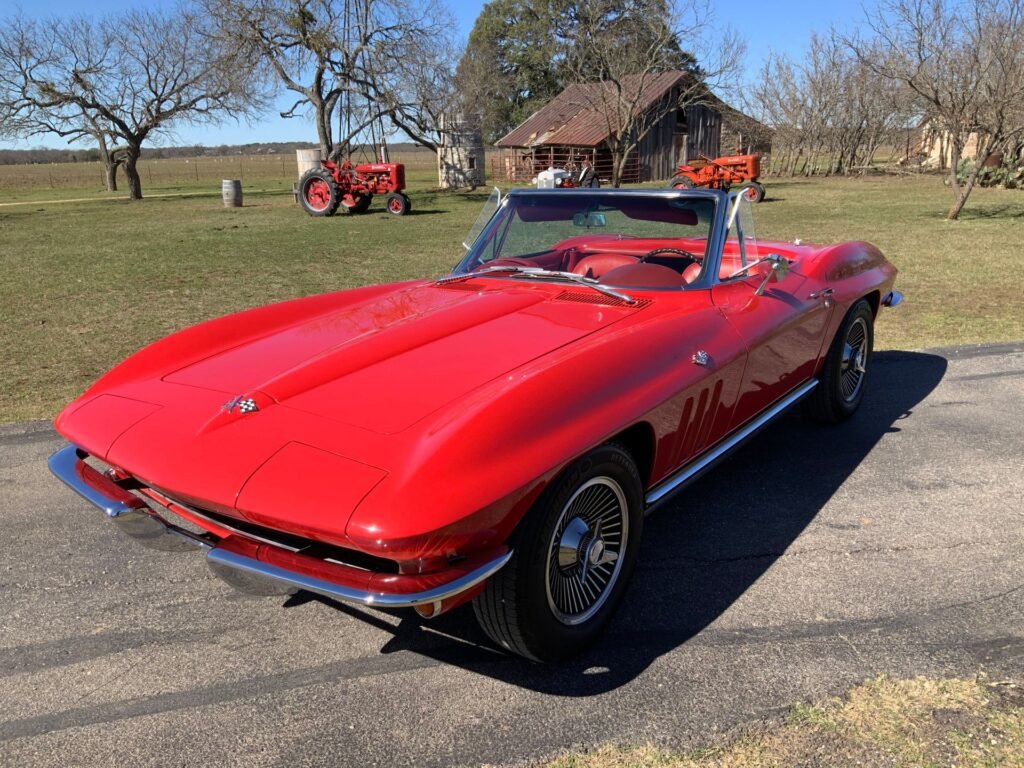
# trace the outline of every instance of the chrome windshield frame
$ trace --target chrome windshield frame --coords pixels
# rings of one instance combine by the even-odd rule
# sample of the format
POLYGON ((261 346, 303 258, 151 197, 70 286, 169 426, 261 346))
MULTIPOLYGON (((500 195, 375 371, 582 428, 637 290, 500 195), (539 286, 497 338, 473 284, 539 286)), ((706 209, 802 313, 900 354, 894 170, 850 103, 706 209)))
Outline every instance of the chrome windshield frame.
MULTIPOLYGON (((708 242, 705 254, 705 266, 699 279, 682 288, 659 288, 643 289, 659 292, 669 292, 708 289, 714 284, 720 263, 722 250, 726 237, 726 226, 729 213, 729 194, 723 191, 706 189, 691 189, 656 188, 652 189, 515 189, 509 190, 487 224, 481 231, 477 239, 449 275, 439 280, 460 279, 471 273, 471 267, 474 263, 487 264, 478 260, 479 253, 492 239, 493 227, 500 225, 502 212, 515 200, 522 197, 555 195, 563 198, 567 195, 584 195, 614 199, 619 196, 646 197, 653 199, 696 199, 711 200, 714 204, 714 211, 708 232, 708 242)), ((598 285, 595 281, 592 285, 599 290, 603 288, 622 291, 614 286, 598 285)), ((513 273, 512 269, 496 268, 495 272, 513 273)), ((522 270, 540 268, 519 267, 522 270)), ((484 269, 474 274, 485 273, 484 269)), ((540 271, 551 273, 550 269, 540 271)))

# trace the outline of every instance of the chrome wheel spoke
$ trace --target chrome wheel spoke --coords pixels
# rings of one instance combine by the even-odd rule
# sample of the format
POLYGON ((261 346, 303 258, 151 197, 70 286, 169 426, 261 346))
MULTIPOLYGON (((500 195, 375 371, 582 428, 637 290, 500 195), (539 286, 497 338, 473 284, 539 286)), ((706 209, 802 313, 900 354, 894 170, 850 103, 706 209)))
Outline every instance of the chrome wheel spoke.
POLYGON ((603 605, 617 581, 622 565, 621 554, 628 536, 628 511, 624 491, 613 479, 601 476, 587 481, 573 495, 565 505, 555 525, 548 551, 546 588, 549 607, 558 620, 567 625, 579 624, 591 618, 603 605))
POLYGON ((839 383, 841 395, 845 401, 851 402, 858 396, 866 373, 867 357, 869 353, 868 340, 868 328, 864 318, 858 317, 852 324, 847 332, 844 344, 840 367, 839 383))

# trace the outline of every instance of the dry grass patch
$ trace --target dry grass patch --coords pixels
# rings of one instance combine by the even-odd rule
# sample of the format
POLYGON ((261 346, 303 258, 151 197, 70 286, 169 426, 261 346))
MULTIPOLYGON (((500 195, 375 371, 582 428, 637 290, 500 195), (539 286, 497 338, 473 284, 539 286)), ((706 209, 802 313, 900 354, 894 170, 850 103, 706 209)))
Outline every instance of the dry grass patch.
POLYGON ((720 745, 683 755, 647 746, 625 748, 608 746, 589 753, 564 755, 547 764, 547 768, 794 768, 818 766, 877 768, 900 766, 978 768, 1021 768, 1024 764, 1024 690, 1015 684, 960 680, 895 680, 882 676, 850 690, 846 696, 820 704, 799 704, 782 721, 744 728, 720 745))

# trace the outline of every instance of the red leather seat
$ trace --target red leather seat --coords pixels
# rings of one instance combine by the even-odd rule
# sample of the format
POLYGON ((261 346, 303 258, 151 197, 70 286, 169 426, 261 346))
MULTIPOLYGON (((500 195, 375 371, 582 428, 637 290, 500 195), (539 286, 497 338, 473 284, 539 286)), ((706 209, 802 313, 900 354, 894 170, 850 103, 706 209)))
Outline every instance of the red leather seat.
POLYGON ((693 283, 699 276, 703 265, 699 262, 694 262, 689 265, 683 270, 682 275, 683 281, 687 284, 693 283))
POLYGON ((606 273, 619 267, 636 264, 639 260, 635 257, 621 254, 609 253, 601 253, 583 257, 573 266, 571 271, 576 274, 600 279, 606 273))

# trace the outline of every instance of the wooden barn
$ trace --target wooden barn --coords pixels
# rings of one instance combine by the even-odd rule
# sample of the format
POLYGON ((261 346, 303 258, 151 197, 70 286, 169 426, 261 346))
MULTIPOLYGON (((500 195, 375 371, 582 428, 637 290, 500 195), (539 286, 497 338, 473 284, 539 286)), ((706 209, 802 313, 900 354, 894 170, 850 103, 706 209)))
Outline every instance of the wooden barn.
MULTIPOLYGON (((491 161, 491 176, 514 182, 529 181, 538 171, 548 167, 577 167, 584 158, 591 159, 602 182, 611 178, 612 157, 607 145, 614 119, 601 112, 601 89, 608 87, 601 83, 571 85, 495 144, 503 151, 491 161)), ((644 78, 636 76, 622 80, 624 87, 643 88, 637 103, 654 124, 629 157, 622 179, 624 183, 663 180, 673 177, 679 164, 704 154, 714 157, 720 154, 722 135, 722 104, 712 96, 697 103, 674 109, 667 106, 681 102, 685 91, 693 91, 691 76, 686 72, 671 71, 644 78)))

